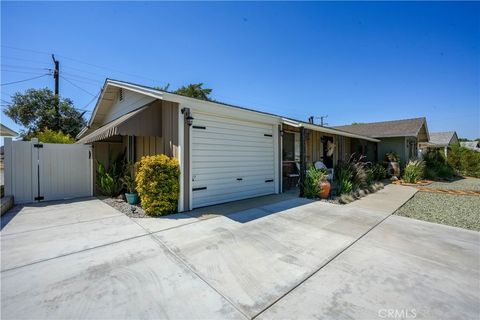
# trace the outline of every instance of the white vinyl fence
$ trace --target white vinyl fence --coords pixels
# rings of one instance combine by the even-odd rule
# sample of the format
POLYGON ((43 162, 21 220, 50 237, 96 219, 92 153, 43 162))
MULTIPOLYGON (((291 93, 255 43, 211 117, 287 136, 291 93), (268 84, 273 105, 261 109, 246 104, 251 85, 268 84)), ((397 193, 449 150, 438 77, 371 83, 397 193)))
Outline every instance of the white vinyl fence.
POLYGON ((37 139, 30 141, 14 141, 10 138, 5 138, 4 148, 5 156, 4 160, 5 166, 4 174, 5 186, 5 194, 14 196, 15 203, 29 203, 37 201, 46 201, 91 196, 93 192, 92 185, 92 157, 91 146, 78 144, 61 144, 39 143, 37 139))

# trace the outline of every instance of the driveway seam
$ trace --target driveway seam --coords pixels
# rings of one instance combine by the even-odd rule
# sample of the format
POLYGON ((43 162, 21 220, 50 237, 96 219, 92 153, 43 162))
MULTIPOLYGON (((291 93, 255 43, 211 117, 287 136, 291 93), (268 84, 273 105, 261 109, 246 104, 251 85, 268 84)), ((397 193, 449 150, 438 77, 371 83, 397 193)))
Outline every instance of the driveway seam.
POLYGON ((119 243, 135 239, 143 237, 150 235, 150 234, 146 233, 148 234, 143 234, 136 236, 123 239, 117 241, 111 242, 96 246, 64 254, 49 258, 32 262, 27 264, 13 267, 6 269, 0 271, 1 273, 21 268, 26 267, 40 263, 52 260, 59 258, 61 258, 83 252, 92 250, 98 248, 105 247, 109 245, 113 245, 119 243))
MULTIPOLYGON (((154 234, 132 219, 131 220, 145 230, 152 239, 153 241, 157 242, 160 246, 164 248, 182 265, 196 276, 215 292, 221 296, 226 301, 236 310, 247 319, 252 319, 236 306, 230 299, 225 296, 220 292, 199 274, 185 261, 168 247, 164 242, 157 238, 154 234)), ((196 223, 204 220, 198 220, 188 224, 196 223)), ((184 225, 173 227, 169 229, 171 229, 183 226, 184 225)), ((159 231, 154 233, 157 233, 165 230, 159 231)))
POLYGON ((255 319, 282 299, 289 294, 299 287, 308 280, 320 271, 326 266, 351 247, 387 219, 393 215, 393 213, 390 213, 370 228, 360 236, 358 237, 351 243, 332 257, 306 277, 283 294, 251 318, 252 320, 255 319))
POLYGON ((119 214, 115 214, 115 215, 106 216, 106 217, 90 219, 90 220, 79 221, 71 223, 62 224, 46 227, 35 229, 28 230, 10 233, 4 234, 0 234, 1 239, 2 238, 7 237, 11 235, 15 235, 20 234, 37 231, 55 228, 65 226, 77 224, 91 222, 106 219, 112 218, 121 216, 119 214))

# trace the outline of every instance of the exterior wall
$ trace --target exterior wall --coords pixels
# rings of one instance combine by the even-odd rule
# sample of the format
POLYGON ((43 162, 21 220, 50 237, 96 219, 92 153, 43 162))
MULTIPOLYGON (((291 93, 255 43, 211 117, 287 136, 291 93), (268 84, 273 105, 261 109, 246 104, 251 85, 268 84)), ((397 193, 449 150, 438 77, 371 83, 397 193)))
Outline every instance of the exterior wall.
POLYGON ((378 158, 378 160, 377 159, 377 143, 369 141, 358 139, 352 138, 351 141, 351 154, 354 153, 358 155, 362 155, 366 157, 365 161, 372 162, 377 162, 375 161, 381 160, 383 160, 383 158, 378 158))
POLYGON ((146 95, 123 89, 123 99, 121 102, 119 99, 119 95, 120 89, 118 89, 117 94, 111 107, 106 114, 103 120, 101 125, 105 124, 125 114, 135 110, 149 103, 154 102, 155 98, 147 96, 146 95))
POLYGON ((378 144, 378 160, 381 161, 385 160, 385 153, 394 151, 400 156, 400 160, 404 165, 408 161, 407 154, 407 149, 405 137, 395 137, 391 138, 381 138, 378 144))

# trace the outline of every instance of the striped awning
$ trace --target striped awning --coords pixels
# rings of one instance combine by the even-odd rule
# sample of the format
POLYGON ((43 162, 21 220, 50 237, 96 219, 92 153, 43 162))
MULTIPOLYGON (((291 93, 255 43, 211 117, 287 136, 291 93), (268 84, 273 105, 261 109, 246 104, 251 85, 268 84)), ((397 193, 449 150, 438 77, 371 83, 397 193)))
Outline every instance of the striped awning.
POLYGON ((161 107, 157 105, 147 105, 124 115, 106 124, 84 137, 77 141, 77 143, 85 144, 103 140, 116 135, 135 136, 161 136, 161 107))

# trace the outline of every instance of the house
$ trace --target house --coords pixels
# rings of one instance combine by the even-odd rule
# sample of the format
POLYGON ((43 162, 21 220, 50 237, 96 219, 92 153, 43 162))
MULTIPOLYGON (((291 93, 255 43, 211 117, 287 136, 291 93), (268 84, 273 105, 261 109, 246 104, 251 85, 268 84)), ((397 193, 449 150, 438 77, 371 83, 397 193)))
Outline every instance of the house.
POLYGON ((164 154, 177 158, 181 169, 179 203, 179 211, 258 196, 282 192, 290 170, 299 167, 300 180, 304 178, 303 169, 317 161, 322 161, 329 167, 333 167, 340 162, 348 160, 351 152, 351 145, 363 141, 377 145, 377 139, 267 113, 214 101, 205 101, 122 81, 107 79, 87 125, 77 136, 77 143, 91 144, 93 149, 93 160, 107 164, 109 156, 125 151, 129 162, 137 162, 143 155, 164 154))
POLYGON ((447 132, 434 132, 430 133, 430 138, 428 142, 424 142, 420 143, 420 149, 425 152, 430 149, 443 149, 446 158, 448 153, 448 148, 454 145, 459 143, 457 135, 455 131, 449 131, 447 132))
MULTIPOLYGON (((356 124, 339 126, 333 127, 336 129, 364 136, 369 136, 380 140, 376 154, 377 158, 382 161, 385 157, 385 154, 389 152, 395 152, 399 155, 401 163, 406 163, 410 159, 418 157, 419 144, 429 141, 429 134, 425 117, 417 118, 390 121, 356 124)), ((360 141, 360 145, 353 145, 352 150, 360 151, 364 149, 369 147, 364 145, 366 141, 360 141)))
POLYGON ((463 141, 459 143, 461 144, 460 145, 465 148, 478 152, 480 152, 480 141, 463 141))
POLYGON ((18 135, 18 133, 4 125, 0 123, 0 136, 5 137, 14 137, 18 135))

